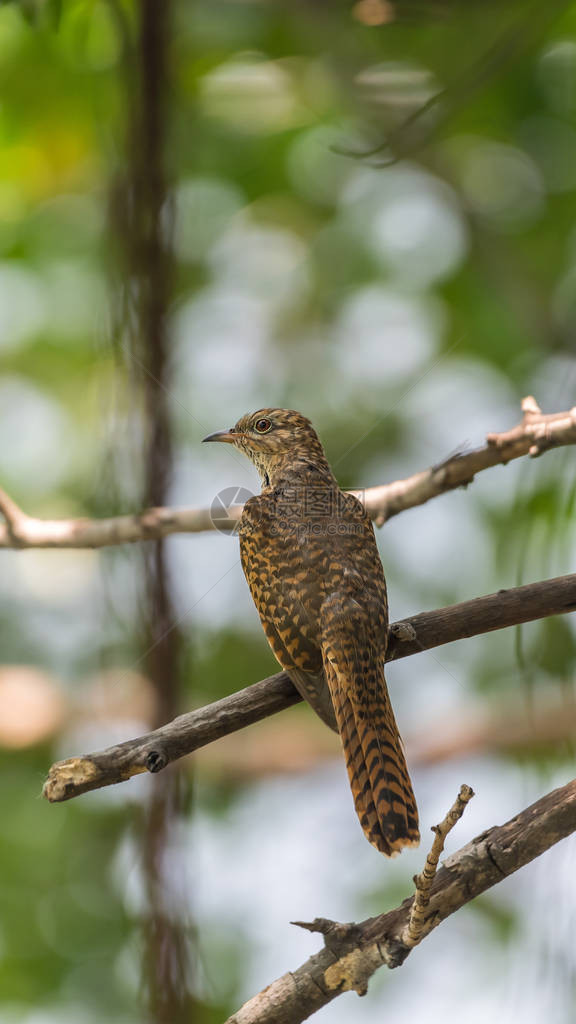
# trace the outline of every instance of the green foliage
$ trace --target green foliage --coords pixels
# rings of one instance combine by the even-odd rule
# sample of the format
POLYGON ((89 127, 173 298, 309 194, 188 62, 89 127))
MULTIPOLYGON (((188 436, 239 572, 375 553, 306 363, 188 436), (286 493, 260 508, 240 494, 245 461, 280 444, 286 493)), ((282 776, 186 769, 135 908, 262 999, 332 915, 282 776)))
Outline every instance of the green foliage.
POLYGON ((518 934, 519 928, 518 912, 512 907, 507 906, 501 901, 490 895, 483 895, 474 900, 470 907, 470 912, 485 921, 492 928, 495 939, 503 944, 510 944, 518 934))
POLYGON ((54 809, 39 800, 42 775, 52 752, 44 746, 28 755, 3 754, 0 766, 4 783, 0 796, 3 829, 1 861, 5 881, 1 898, 3 953, 0 963, 0 989, 7 1005, 49 1005, 63 998, 71 1007, 84 1005, 88 1012, 112 1013, 120 1020, 131 1011, 130 994, 113 966, 123 944, 128 939, 130 923, 111 872, 123 812, 118 810, 66 805, 54 809))

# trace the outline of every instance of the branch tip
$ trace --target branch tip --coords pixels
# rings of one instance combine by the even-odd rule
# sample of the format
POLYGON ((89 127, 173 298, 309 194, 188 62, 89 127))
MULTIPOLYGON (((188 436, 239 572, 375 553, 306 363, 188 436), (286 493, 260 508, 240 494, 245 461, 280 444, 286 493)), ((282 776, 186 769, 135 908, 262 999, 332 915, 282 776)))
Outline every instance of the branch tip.
POLYGON ((539 416, 543 413, 534 396, 530 395, 524 398, 521 403, 521 408, 524 415, 524 419, 528 420, 534 416, 539 416))
POLYGON ((441 823, 431 826, 431 830, 434 834, 434 839, 422 872, 414 877, 415 891, 409 918, 403 936, 404 945, 410 949, 420 943, 430 929, 430 922, 426 913, 429 905, 432 886, 437 872, 440 856, 443 851, 446 838, 463 814, 468 803, 475 795, 473 790, 470 786, 463 784, 455 801, 441 823))

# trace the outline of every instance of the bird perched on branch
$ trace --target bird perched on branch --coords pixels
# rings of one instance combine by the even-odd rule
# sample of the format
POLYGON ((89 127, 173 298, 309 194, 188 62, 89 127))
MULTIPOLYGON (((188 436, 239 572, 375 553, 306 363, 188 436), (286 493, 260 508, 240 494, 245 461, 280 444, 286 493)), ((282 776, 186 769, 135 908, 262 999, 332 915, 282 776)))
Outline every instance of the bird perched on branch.
POLYGON ((241 418, 233 428, 209 435, 205 440, 233 444, 253 461, 262 479, 262 493, 246 501, 239 526, 242 566, 273 653, 298 690, 326 724, 340 733, 357 815, 368 840, 383 853, 391 857, 403 847, 419 844, 417 809, 401 743, 387 689, 384 672, 388 619, 386 584, 371 522, 360 500, 340 490, 311 422, 295 410, 263 409, 241 418))

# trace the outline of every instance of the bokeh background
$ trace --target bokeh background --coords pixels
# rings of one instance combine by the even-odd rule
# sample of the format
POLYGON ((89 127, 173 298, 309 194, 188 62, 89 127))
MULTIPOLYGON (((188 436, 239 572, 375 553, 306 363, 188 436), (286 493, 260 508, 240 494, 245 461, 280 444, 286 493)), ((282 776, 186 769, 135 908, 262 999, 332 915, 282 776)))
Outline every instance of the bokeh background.
MULTIPOLYGON (((207 506, 224 487, 258 488, 253 470, 228 449, 200 448, 201 437, 264 405, 294 406, 314 419, 342 486, 366 486, 408 475, 519 421, 521 397, 533 393, 547 413, 573 407, 576 387, 576 4, 356 1, 201 0, 154 5, 151 0, 25 0, 0 6, 0 484, 32 515, 51 517, 112 515, 162 503, 207 506)), ((335 737, 302 705, 218 743, 155 780, 146 777, 54 807, 41 800, 42 781, 52 760, 131 737, 185 709, 216 699, 276 671, 240 570, 236 538, 213 532, 104 551, 2 551, 0 561, 0 1019, 7 1024, 220 1022, 250 995, 317 949, 317 939, 288 924, 318 915, 351 921, 392 907, 408 894, 422 851, 387 862, 365 842, 357 823, 335 737)), ((455 644, 390 666, 389 683, 412 767, 425 837, 466 781, 478 794, 449 842, 453 849, 571 777, 574 752, 574 624, 567 616, 455 644)), ((317 1015, 319 1021, 350 1024, 379 1020, 573 1022, 576 842, 568 840, 449 920, 396 972, 379 972, 364 1000, 347 993, 317 1015)), ((575 455, 568 449, 486 472, 470 487, 395 518, 378 533, 394 618, 574 570, 575 455)))

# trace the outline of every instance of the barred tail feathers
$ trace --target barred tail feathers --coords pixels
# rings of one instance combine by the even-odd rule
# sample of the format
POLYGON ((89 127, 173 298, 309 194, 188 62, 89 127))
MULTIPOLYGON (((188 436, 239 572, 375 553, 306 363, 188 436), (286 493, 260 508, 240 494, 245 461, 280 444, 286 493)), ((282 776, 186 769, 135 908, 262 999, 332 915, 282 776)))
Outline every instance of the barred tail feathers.
POLYGON ((386 686, 382 656, 373 650, 373 658, 368 657, 364 644, 359 645, 363 657, 357 658, 358 646, 343 643, 340 635, 335 644, 333 636, 323 644, 324 664, 343 747, 347 769, 357 814, 364 832, 369 841, 386 856, 393 856, 406 846, 415 846, 419 844, 418 813, 399 734, 386 686))

